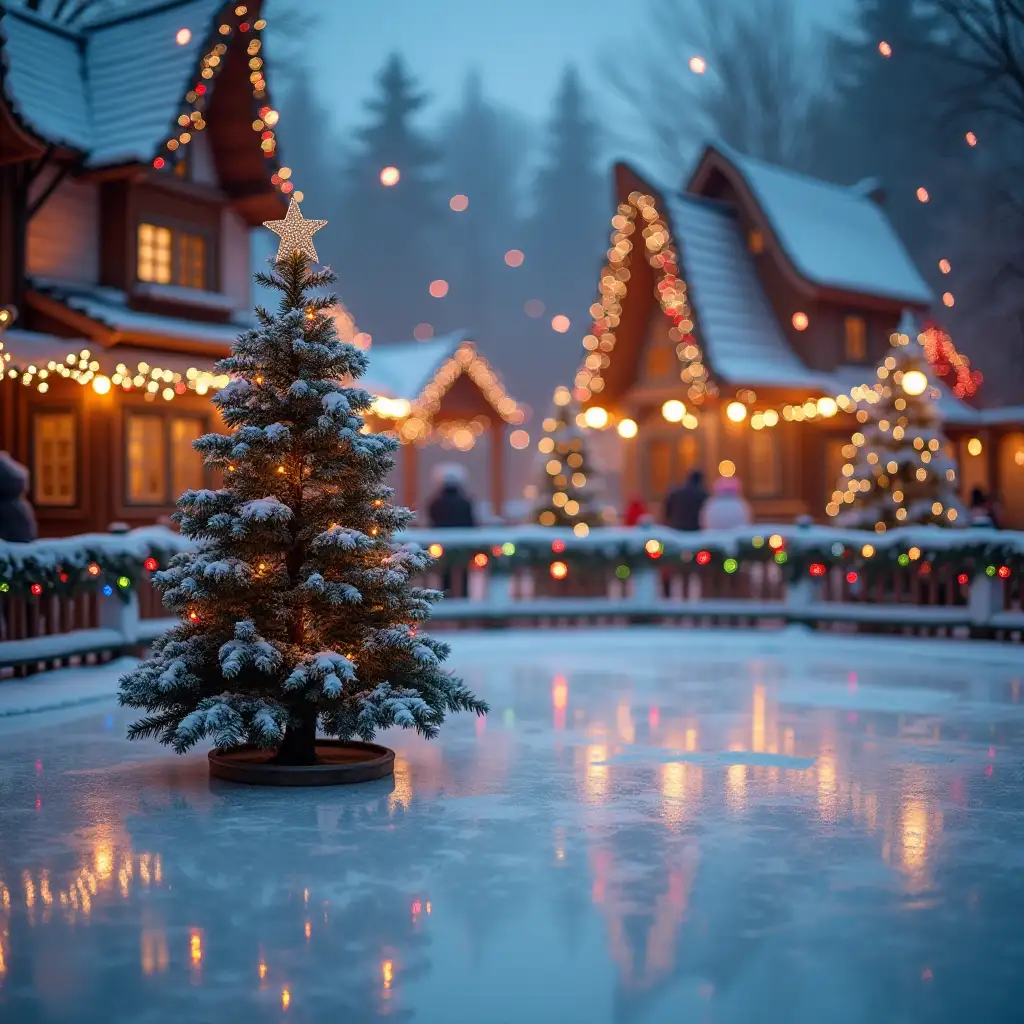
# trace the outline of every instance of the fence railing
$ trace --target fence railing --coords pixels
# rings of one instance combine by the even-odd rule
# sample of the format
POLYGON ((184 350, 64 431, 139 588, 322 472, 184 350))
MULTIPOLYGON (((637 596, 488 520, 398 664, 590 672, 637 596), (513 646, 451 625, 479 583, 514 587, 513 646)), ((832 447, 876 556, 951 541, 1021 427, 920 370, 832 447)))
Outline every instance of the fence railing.
MULTIPOLYGON (((777 626, 797 622, 823 629, 894 632, 1019 641, 1024 637, 1022 586, 1024 534, 982 529, 905 528, 885 534, 792 525, 682 534, 665 528, 595 529, 586 537, 534 526, 409 532, 399 539, 429 548, 436 560, 421 582, 447 593, 432 613, 432 627, 560 626, 598 624, 660 623, 666 626, 715 625, 777 626)), ((169 531, 156 528, 119 535, 94 535, 22 545, 0 544, 0 675, 25 674, 58 665, 95 662, 127 652, 142 652, 177 620, 167 618, 150 575, 190 542, 169 531)))

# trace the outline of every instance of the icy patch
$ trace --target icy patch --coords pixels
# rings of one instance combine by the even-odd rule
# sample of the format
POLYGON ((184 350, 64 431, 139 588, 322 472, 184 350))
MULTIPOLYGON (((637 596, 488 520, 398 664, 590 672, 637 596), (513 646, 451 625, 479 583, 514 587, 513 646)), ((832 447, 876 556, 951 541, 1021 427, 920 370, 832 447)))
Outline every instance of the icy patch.
POLYGON ((933 715, 949 711, 958 703, 958 696, 942 691, 894 687, 890 688, 868 685, 859 685, 855 687, 823 686, 812 683, 802 684, 785 684, 778 689, 778 702, 797 706, 854 711, 899 713, 933 715))
POLYGON ((795 771, 806 771, 815 764, 817 757, 802 757, 753 751, 740 750, 715 753, 677 751, 662 748, 630 747, 601 761, 590 762, 597 766, 657 763, 685 763, 708 768, 723 768, 737 766, 772 767, 795 771))

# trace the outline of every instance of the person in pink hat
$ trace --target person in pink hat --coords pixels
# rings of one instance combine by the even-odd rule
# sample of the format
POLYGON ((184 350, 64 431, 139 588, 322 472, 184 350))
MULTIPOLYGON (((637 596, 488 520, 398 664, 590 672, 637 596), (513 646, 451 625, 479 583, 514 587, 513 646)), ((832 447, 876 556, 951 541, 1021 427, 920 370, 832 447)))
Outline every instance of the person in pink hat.
POLYGON ((704 504, 700 514, 701 528, 709 530, 729 529, 750 525, 753 521, 751 508, 743 496, 740 480, 735 477, 718 477, 712 487, 712 495, 704 504))

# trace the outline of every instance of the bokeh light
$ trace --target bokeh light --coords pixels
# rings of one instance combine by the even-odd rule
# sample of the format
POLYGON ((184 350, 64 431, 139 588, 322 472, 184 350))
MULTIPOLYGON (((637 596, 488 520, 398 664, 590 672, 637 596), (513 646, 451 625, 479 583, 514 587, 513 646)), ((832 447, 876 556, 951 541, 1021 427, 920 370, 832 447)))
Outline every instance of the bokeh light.
POLYGON ((456 212, 463 212, 468 208, 469 200, 467 196, 463 194, 456 194, 450 199, 449 204, 450 208, 456 212))
POLYGON ((434 329, 430 323, 418 323, 414 329, 413 334, 415 339, 419 341, 426 341, 433 337, 434 333, 434 329))
POLYGON ((178 45, 183 46, 187 45, 190 41, 192 36, 190 29, 186 28, 182 28, 177 31, 175 38, 178 45))
POLYGON ((521 429, 517 429, 510 434, 509 438, 509 442, 512 448, 518 450, 522 450, 528 447, 530 443, 530 437, 527 431, 521 429))
POLYGON ((505 262, 508 266, 513 268, 521 266, 524 261, 524 255, 522 251, 517 249, 510 249, 505 254, 504 258, 505 262))
POLYGON ((706 69, 706 62, 701 56, 692 56, 689 61, 689 67, 692 72, 696 74, 703 74, 706 69))
POLYGON ((524 305, 524 310, 527 315, 533 318, 538 318, 542 316, 545 310, 545 305, 540 299, 529 299, 524 305))
POLYGON ((448 282, 442 279, 438 279, 431 282, 429 288, 429 292, 432 297, 441 298, 448 294, 449 287, 448 282))
POLYGON ((387 166, 382 169, 380 173, 380 182, 387 187, 395 186, 400 179, 400 172, 397 167, 391 166, 387 166))
POLYGON ((566 333, 569 329, 571 325, 570 319, 566 316, 562 314, 558 314, 552 318, 551 325, 554 330, 559 333, 566 333))

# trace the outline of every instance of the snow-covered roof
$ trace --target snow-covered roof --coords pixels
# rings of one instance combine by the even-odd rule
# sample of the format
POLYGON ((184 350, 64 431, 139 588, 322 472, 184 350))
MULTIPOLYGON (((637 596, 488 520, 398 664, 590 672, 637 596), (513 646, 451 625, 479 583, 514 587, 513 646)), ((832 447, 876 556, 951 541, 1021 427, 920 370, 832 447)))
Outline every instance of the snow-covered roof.
POLYGON ((58 302, 121 335, 154 337, 210 346, 216 354, 233 343, 240 331, 249 325, 245 323, 217 323, 149 313, 129 308, 127 294, 117 289, 100 286, 75 285, 36 279, 32 282, 35 291, 44 297, 58 302))
POLYGON ((424 341, 408 341, 374 344, 368 353, 369 367, 367 373, 357 383, 373 395, 413 402, 439 369, 470 336, 465 330, 424 341))
POLYGON ((820 375, 807 368, 795 354, 781 330, 764 293, 741 234, 734 210, 725 204, 691 195, 668 195, 666 201, 671 229, 679 252, 701 336, 714 374, 730 383, 754 386, 821 387, 820 375))
POLYGON ((209 40, 214 37, 216 16, 227 5, 224 0, 175 0, 137 5, 129 11, 74 29, 54 23, 50 18, 18 7, 0 7, 0 44, 4 66, 3 91, 21 121, 44 140, 86 152, 90 166, 151 159, 170 133, 209 40), (176 37, 181 29, 189 29, 190 37, 182 46, 176 37))
POLYGON ((860 187, 847 187, 831 184, 741 154, 717 142, 713 147, 740 174, 754 196, 790 261, 803 277, 817 285, 926 305, 934 301, 933 293, 913 263, 882 208, 860 187))

